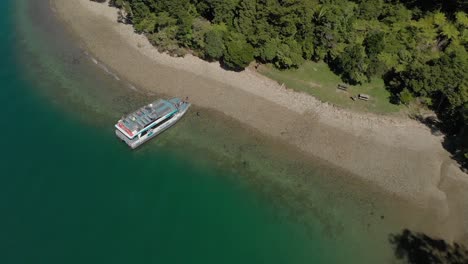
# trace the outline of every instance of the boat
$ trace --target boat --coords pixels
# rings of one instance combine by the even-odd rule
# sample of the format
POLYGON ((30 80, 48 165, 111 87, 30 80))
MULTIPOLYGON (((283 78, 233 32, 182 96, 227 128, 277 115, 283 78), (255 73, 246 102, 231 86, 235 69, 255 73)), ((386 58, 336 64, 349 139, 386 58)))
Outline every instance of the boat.
POLYGON ((125 142, 130 148, 134 149, 165 131, 176 123, 188 110, 191 104, 186 100, 182 100, 179 98, 168 99, 170 100, 159 99, 142 107, 135 111, 121 118, 115 125, 115 132, 118 138, 125 142))

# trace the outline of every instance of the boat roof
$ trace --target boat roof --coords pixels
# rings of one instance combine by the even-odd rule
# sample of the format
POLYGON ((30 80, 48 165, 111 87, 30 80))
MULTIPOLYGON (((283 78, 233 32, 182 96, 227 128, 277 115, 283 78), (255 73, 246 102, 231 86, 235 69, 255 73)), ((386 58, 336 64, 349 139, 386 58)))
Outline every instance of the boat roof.
POLYGON ((132 113, 125 116, 116 124, 116 128, 118 129, 128 137, 132 138, 142 132, 151 124, 158 123, 177 111, 177 108, 171 103, 163 99, 159 99, 147 105, 140 108, 132 113))

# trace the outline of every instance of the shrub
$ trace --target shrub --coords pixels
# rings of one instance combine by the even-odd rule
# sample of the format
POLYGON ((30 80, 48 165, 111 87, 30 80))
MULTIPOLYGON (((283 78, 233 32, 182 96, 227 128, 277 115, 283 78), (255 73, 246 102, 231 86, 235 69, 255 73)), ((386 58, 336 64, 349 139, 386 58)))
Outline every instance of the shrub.
POLYGON ((408 105, 412 102, 414 98, 412 94, 408 89, 404 89, 399 95, 400 102, 406 105, 408 105))
POLYGON ((241 34, 232 34, 228 40, 226 44, 226 48, 224 53, 223 60, 224 65, 229 68, 235 70, 240 70, 244 68, 250 64, 250 62, 254 60, 254 49, 245 39, 241 34))
POLYGON ((214 60, 218 60, 219 59, 223 56, 225 49, 224 41, 223 36, 224 36, 224 32, 218 29, 214 28, 206 33, 205 36, 205 54, 206 58, 214 60))

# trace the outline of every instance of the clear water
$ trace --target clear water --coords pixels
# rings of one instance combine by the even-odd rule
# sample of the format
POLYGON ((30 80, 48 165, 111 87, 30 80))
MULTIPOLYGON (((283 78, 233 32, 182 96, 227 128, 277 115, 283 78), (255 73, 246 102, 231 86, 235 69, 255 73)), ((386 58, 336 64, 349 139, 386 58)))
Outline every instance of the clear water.
POLYGON ((361 192, 363 185, 354 182, 342 172, 318 161, 312 163, 304 155, 264 137, 215 112, 196 108, 171 130, 136 151, 131 151, 114 137, 112 126, 118 117, 155 97, 131 90, 131 84, 105 71, 105 66, 95 64, 76 39, 63 28, 54 15, 47 1, 3 0, 0 4, 0 23, 2 38, 0 45, 0 72, 2 116, 2 135, 0 161, 0 263, 270 263, 394 263, 387 237, 389 233, 402 227, 389 213, 393 207, 371 189, 361 192))

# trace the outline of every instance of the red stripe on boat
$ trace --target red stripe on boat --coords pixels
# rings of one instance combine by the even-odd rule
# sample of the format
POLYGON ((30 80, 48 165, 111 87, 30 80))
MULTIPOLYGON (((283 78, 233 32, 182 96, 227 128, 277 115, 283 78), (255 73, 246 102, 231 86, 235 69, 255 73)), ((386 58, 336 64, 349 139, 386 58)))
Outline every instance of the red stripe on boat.
POLYGON ((119 122, 118 125, 118 126, 124 130, 128 135, 133 136, 133 134, 131 130, 126 127, 123 123, 119 122))

